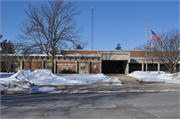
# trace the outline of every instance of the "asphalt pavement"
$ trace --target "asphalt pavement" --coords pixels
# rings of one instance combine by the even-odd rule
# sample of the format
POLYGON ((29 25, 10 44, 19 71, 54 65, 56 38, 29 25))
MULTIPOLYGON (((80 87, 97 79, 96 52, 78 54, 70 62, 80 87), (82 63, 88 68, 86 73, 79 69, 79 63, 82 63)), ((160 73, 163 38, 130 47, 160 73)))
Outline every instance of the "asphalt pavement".
MULTIPOLYGON (((1 95, 1 119, 66 119, 70 118, 77 119, 81 118, 86 119, 99 119, 104 118, 108 119, 112 118, 123 119, 180 119, 179 101, 179 91, 175 92, 169 91, 170 92, 142 93, 137 92, 135 93, 111 93, 81 94, 23 94, 1 95)), ((111 78, 118 77, 124 84, 123 86, 119 85, 109 85, 95 84, 84 86, 56 86, 56 90, 65 90, 69 91, 78 90, 104 91, 119 91, 142 90, 165 90, 169 89, 174 90, 179 90, 180 86, 179 84, 155 84, 145 85, 135 81, 138 79, 124 75, 110 75, 106 75, 111 78)))
POLYGON ((174 119, 180 119, 179 111, 180 113, 179 106, 179 92, 167 92, 165 93, 130 93, 108 94, 36 94, 24 95, 26 94, 2 95, 1 98, 1 119, 70 119, 68 118, 75 119, 81 119, 79 118, 88 119, 116 119, 174 119))

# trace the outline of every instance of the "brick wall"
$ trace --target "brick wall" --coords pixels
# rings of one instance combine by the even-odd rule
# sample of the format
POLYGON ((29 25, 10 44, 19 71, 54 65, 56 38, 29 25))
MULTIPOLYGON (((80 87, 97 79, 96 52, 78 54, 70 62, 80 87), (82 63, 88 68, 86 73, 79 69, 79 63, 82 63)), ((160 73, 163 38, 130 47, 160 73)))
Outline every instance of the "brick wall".
MULTIPOLYGON (((100 54, 101 51, 93 51, 87 50, 89 51, 83 50, 78 51, 80 50, 75 50, 73 51, 61 51, 61 54, 72 54, 77 53, 88 54, 86 55, 91 54, 100 54)), ((146 51, 130 51, 130 57, 146 57, 146 51)), ((149 53, 148 52, 148 54, 149 54, 149 53)))
POLYGON ((93 74, 101 73, 100 72, 100 63, 91 63, 90 73, 93 74))
POLYGON ((76 62, 57 62, 57 73, 76 73, 76 62))
POLYGON ((24 62, 24 68, 28 69, 32 69, 30 70, 33 71, 36 69, 42 69, 42 62, 24 62))
POLYGON ((61 54, 64 54, 62 55, 67 54, 72 54, 76 53, 89 54, 100 54, 100 51, 85 51, 87 50, 81 51, 83 50, 79 51, 78 50, 74 51, 61 51, 61 54))
MULTIPOLYGON (((130 57, 146 57, 146 51, 131 51, 130 53, 130 57)), ((152 53, 154 52, 147 51, 147 57, 156 57, 153 55, 156 55, 152 53)), ((163 56, 167 55, 166 56, 168 55, 167 51, 166 53, 164 52, 160 53, 165 55, 163 56)), ((169 53, 170 58, 173 52, 169 52, 169 53)), ((177 51, 176 53, 173 54, 175 55, 179 55, 177 51)))
MULTIPOLYGON (((79 50, 81 51, 77 50, 72 51, 74 50, 70 51, 61 51, 61 54, 72 54, 77 53, 88 54, 86 55, 91 54, 100 54, 101 51, 93 51, 87 50, 89 51, 83 50, 79 50)), ((146 57, 146 51, 130 51, 130 57, 146 57)))
POLYGON ((130 53, 130 57, 146 57, 146 52, 144 51, 131 51, 130 53))

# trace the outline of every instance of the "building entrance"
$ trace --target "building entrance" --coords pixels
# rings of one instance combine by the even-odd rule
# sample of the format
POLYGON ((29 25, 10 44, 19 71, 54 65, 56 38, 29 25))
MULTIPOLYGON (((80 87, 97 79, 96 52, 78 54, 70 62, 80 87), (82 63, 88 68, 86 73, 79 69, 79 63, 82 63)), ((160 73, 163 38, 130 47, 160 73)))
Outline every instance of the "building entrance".
POLYGON ((117 61, 114 61, 110 60, 112 61, 103 60, 102 63, 102 73, 107 74, 113 73, 116 74, 125 74, 125 64, 128 62, 126 61, 119 61, 115 60, 117 61))

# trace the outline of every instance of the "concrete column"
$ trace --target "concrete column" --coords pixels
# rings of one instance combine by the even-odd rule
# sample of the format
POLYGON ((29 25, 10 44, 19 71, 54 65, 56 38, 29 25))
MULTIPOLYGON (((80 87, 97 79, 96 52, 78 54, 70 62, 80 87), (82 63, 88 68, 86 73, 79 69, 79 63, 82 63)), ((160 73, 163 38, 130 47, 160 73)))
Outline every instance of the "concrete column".
POLYGON ((158 61, 158 71, 160 71, 160 63, 158 61))
POLYGON ((90 68, 91 65, 91 62, 89 61, 88 62, 88 66, 89 68, 88 71, 90 75, 91 66, 90 68))
POLYGON ((129 63, 127 63, 125 73, 126 75, 129 74, 129 63))
POLYGON ((45 69, 44 60, 42 60, 42 69, 45 69))
POLYGON ((76 73, 79 73, 78 68, 78 61, 76 61, 76 73))
POLYGON ((57 67, 56 60, 54 60, 54 73, 57 73, 57 67))
POLYGON ((142 62, 142 71, 144 71, 144 62, 142 62))
POLYGON ((103 56, 102 52, 100 52, 100 73, 102 73, 102 64, 103 56))
POLYGON ((21 68, 19 69, 23 70, 24 67, 23 60, 21 60, 21 68))

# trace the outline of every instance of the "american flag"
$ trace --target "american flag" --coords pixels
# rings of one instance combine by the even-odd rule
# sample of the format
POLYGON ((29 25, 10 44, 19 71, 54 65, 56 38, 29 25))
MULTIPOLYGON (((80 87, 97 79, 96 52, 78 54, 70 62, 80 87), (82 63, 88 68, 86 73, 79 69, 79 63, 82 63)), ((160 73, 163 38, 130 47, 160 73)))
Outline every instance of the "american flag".
POLYGON ((162 45, 162 41, 161 40, 154 32, 154 31, 151 30, 151 40, 155 40, 158 41, 159 44, 162 45))

